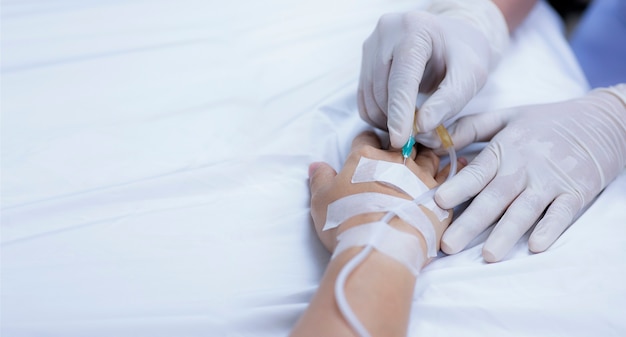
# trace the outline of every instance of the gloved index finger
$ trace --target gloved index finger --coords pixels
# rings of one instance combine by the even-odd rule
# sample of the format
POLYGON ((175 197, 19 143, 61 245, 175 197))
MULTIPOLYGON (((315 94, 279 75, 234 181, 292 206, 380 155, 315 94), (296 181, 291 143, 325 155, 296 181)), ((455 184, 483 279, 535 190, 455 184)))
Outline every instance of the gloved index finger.
POLYGON ((469 199, 479 193, 496 175, 498 168, 498 155, 494 146, 490 144, 468 165, 461 170, 450 180, 442 184, 435 195, 435 200, 439 206, 445 209, 450 209, 469 199))
POLYGON ((397 148, 401 148, 407 141, 410 135, 414 122, 413 118, 419 87, 426 65, 432 54, 432 46, 431 41, 410 41, 410 43, 403 43, 394 49, 394 57, 391 64, 388 87, 388 118, 387 123, 392 147, 397 148))

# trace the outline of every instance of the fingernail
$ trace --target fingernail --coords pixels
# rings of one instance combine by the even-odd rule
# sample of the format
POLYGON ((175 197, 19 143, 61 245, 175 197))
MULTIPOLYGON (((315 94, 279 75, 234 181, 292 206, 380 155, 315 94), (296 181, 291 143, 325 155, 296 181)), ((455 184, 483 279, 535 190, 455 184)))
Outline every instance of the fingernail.
POLYGON ((496 256, 492 252, 483 249, 483 250, 482 254, 485 261, 491 263, 498 262, 498 260, 496 256))
POLYGON ((506 238, 501 235, 500 232, 492 232, 489 237, 486 241, 482 248, 482 255, 485 261, 491 263, 500 261, 506 254, 510 248, 505 244, 506 238))
POLYGON ((449 191, 448 185, 444 184, 436 191, 434 199, 436 203, 441 207, 445 209, 450 209, 457 205, 454 205, 450 206, 449 197, 450 192, 449 191))
POLYGON ((533 232, 528 242, 528 246, 530 251, 534 253, 539 253, 545 251, 550 246, 550 242, 548 241, 546 237, 534 235, 536 234, 533 232))
POLYGON ((461 251, 462 249, 455 238, 456 233, 448 229, 444 235, 444 236, 441 241, 441 250, 448 254, 455 254, 461 251))
POLYGON ((323 163, 319 162, 314 162, 309 165, 308 173, 309 179, 317 169, 323 163))
POLYGON ((458 162, 462 164, 463 165, 467 165, 468 163, 467 159, 464 157, 460 157, 458 160, 458 162))

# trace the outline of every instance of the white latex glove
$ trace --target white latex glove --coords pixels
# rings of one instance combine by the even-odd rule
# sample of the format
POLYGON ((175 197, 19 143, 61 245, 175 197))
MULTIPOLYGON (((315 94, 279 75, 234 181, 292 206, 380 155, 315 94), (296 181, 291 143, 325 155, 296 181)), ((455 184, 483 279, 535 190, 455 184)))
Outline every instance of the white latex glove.
POLYGON ((594 90, 583 98, 552 104, 527 106, 460 118, 450 129, 455 146, 462 147, 472 142, 492 140, 473 161, 448 182, 443 184, 434 198, 442 208, 449 209, 477 195, 465 211, 446 231, 442 240, 442 250, 450 254, 459 252, 474 238, 499 219, 483 247, 483 257, 488 263, 502 260, 514 245, 541 216, 547 210, 529 238, 529 249, 534 252, 541 252, 547 249, 572 222, 577 213, 598 194, 626 165, 626 83, 612 88, 594 90))
POLYGON ((496 64, 509 39, 507 25, 499 9, 489 0, 437 0, 425 11, 416 11, 399 14, 388 14, 381 17, 375 30, 364 43, 358 93, 358 104, 361 117, 371 125, 389 131, 392 148, 400 148, 408 141, 412 127, 418 91, 432 94, 421 107, 417 117, 417 127, 420 132, 430 132, 443 121, 457 114, 484 84, 490 67, 496 64))

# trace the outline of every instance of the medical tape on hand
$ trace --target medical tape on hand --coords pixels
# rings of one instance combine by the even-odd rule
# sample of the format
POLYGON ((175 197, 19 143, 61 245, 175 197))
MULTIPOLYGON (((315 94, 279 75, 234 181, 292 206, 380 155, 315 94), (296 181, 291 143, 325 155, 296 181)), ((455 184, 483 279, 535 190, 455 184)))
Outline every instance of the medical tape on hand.
POLYGON ((427 244, 429 256, 436 256, 436 234, 430 220, 417 204, 410 200, 381 193, 367 192, 358 194, 350 195, 332 202, 328 207, 326 221, 323 230, 328 230, 336 227, 347 220, 355 216, 368 213, 391 211, 401 219, 420 231, 424 238, 427 244))
POLYGON ((438 219, 440 221, 442 221, 447 218, 450 214, 449 212, 441 208, 435 203, 434 199, 430 198, 427 202, 419 204, 421 205, 432 211, 438 219))
POLYGON ((348 248, 362 246, 371 246, 380 252, 392 258, 406 266, 416 276, 421 269, 421 265, 425 260, 420 245, 419 239, 415 236, 395 229, 384 222, 378 221, 353 227, 340 234, 337 238, 338 242, 332 257, 336 257, 348 248))
MULTIPOLYGON (((403 192, 416 199, 430 189, 408 168, 404 165, 396 163, 372 159, 361 157, 353 175, 351 183, 376 182, 380 182, 393 187, 401 192, 403 192)), ((437 217, 440 222, 449 217, 449 212, 438 207, 432 198, 421 205, 432 211, 437 217)))
POLYGON ((414 199, 430 189, 419 179, 415 175, 411 170, 404 165, 391 162, 370 159, 361 157, 353 175, 351 183, 374 182, 380 182, 390 185, 398 190, 407 194, 414 199))

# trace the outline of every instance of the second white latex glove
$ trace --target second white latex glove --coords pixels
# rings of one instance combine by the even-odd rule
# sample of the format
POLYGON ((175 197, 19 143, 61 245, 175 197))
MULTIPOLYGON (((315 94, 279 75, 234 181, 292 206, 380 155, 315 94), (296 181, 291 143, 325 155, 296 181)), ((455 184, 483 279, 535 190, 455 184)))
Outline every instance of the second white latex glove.
POLYGON ((444 183, 436 193, 435 200, 443 208, 450 209, 476 195, 470 205, 448 229, 442 239, 442 250, 450 254, 459 252, 473 239, 493 223, 498 221, 483 247, 483 256, 488 263, 502 260, 514 245, 541 216, 546 211, 529 238, 529 249, 534 252, 545 251, 572 222, 577 213, 596 196, 626 165, 626 84, 611 88, 595 90, 582 98, 559 103, 521 107, 461 118, 450 129, 455 145, 461 147, 475 141, 491 141, 473 161, 448 182, 444 183))
POLYGON ((427 11, 416 11, 398 14, 388 14, 381 17, 375 30, 364 43, 358 93, 358 104, 361 117, 373 126, 389 131, 392 148, 401 148, 408 139, 413 125, 415 108, 418 92, 432 93, 420 108, 416 121, 419 132, 431 131, 445 120, 459 113, 467 103, 484 85, 490 68, 498 61, 503 50, 508 43, 508 31, 505 20, 498 8, 489 0, 436 0, 427 11))

